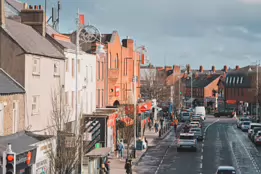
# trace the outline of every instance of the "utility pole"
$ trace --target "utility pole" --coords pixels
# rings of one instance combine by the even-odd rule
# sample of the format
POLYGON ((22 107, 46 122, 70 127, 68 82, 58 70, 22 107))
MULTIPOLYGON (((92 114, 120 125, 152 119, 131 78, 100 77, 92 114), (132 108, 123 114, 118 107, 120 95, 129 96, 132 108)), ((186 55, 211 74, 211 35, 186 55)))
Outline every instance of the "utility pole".
POLYGON ((134 92, 134 103, 133 101, 134 105, 134 149, 135 153, 134 154, 134 158, 136 158, 136 138, 137 132, 136 134, 137 128, 137 105, 136 107, 137 103, 137 99, 136 98, 137 94, 136 89, 137 77, 136 72, 137 74, 136 69, 136 63, 137 65, 136 56, 136 50, 132 50, 134 51, 133 55, 134 53, 134 76, 133 80, 134 92))

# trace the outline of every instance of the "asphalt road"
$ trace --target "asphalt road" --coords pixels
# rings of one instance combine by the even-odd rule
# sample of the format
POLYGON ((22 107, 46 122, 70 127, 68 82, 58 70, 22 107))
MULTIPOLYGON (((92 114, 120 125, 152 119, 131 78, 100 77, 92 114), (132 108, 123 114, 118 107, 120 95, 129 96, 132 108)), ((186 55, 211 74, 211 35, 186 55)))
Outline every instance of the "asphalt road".
POLYGON ((199 143, 198 150, 197 152, 191 152, 187 151, 181 152, 177 152, 176 147, 176 141, 174 132, 172 132, 156 146, 149 148, 147 152, 142 158, 134 170, 139 174, 171 174, 175 173, 180 174, 214 174, 218 166, 223 165, 230 165, 234 166, 239 174, 261 174, 261 147, 257 147, 248 139, 247 134, 236 128, 236 120, 233 118, 216 118, 209 116, 204 123, 205 139, 199 143))

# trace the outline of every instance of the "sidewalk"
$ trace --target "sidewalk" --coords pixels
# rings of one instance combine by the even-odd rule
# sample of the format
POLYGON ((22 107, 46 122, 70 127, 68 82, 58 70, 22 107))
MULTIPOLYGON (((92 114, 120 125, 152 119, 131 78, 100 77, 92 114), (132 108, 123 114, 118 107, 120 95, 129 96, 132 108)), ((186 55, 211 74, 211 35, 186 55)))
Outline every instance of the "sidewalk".
MULTIPOLYGON (((127 155, 127 151, 125 148, 124 153, 124 158, 125 159, 121 160, 114 156, 114 154, 110 156, 110 172, 113 174, 122 174, 126 173, 125 169, 124 168, 125 162, 127 155)), ((155 133, 153 129, 151 131, 148 129, 146 129, 144 134, 148 142, 148 146, 153 146, 157 144, 157 143, 156 139, 159 137, 159 133, 155 133)), ((139 150, 136 151, 136 159, 133 159, 133 166, 135 165, 146 151, 148 149, 145 149, 141 151, 139 150)), ((171 129, 165 133, 162 137, 162 138, 166 136, 169 132, 171 129)), ((133 174, 135 174, 137 173, 133 171, 133 174)))

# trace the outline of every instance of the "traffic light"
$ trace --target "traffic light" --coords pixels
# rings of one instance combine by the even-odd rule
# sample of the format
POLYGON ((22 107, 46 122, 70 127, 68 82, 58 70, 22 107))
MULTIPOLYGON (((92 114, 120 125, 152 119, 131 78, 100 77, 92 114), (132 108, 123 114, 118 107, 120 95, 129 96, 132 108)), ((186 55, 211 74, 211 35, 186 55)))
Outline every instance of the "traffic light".
POLYGON ((180 92, 180 95, 182 95, 182 92, 180 92))
POLYGON ((6 156, 6 164, 5 168, 6 168, 5 174, 15 174, 15 164, 16 166, 15 158, 15 154, 13 153, 7 153, 6 156))

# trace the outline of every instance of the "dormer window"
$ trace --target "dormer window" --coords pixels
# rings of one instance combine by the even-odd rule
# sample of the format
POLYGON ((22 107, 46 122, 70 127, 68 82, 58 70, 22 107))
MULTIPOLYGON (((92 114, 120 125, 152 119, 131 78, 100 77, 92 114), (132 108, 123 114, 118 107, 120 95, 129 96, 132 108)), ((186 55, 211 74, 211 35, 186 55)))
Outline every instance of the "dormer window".
POLYGON ((233 84, 235 84, 235 82, 236 78, 234 76, 233 78, 233 84))
POLYGON ((227 85, 229 81, 229 77, 227 77, 226 79, 226 83, 227 85))
POLYGON ((239 84, 239 77, 237 77, 237 79, 236 83, 239 84))
POLYGON ((232 82, 232 77, 230 77, 229 82, 230 85, 232 82))

